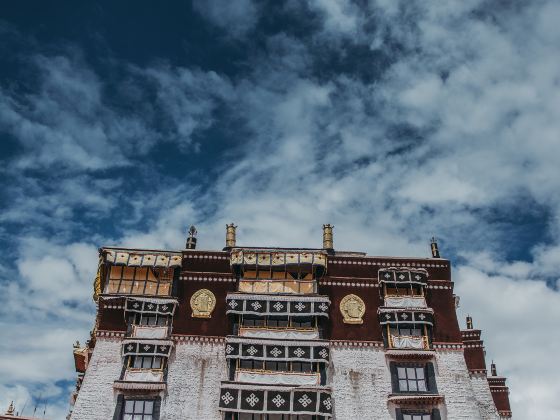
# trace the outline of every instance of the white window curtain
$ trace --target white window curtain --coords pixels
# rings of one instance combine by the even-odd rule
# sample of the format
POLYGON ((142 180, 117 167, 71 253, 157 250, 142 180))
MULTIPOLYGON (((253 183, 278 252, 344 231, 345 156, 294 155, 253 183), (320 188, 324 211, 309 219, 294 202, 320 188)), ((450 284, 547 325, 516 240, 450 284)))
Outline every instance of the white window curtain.
POLYGON ((319 333, 316 329, 307 331, 287 330, 277 330, 262 328, 245 328, 241 327, 239 330, 239 335, 243 337, 260 338, 278 339, 309 340, 314 340, 319 339, 319 333))
POLYGON ((391 335, 392 342, 393 348, 402 349, 423 349, 424 347, 423 336, 401 336, 391 335))
POLYGON ((161 370, 139 369, 130 369, 125 372, 124 379, 125 381, 138 382, 163 382, 163 373, 161 370))
POLYGON ((284 372, 266 372, 244 371, 238 371, 236 374, 236 381, 241 382, 264 384, 285 385, 303 386, 312 385, 319 385, 320 381, 319 373, 302 373, 296 372, 292 373, 284 372))
POLYGON ((425 297, 421 296, 391 296, 389 297, 385 297, 385 306, 395 308, 426 308, 427 306, 426 302, 425 297))

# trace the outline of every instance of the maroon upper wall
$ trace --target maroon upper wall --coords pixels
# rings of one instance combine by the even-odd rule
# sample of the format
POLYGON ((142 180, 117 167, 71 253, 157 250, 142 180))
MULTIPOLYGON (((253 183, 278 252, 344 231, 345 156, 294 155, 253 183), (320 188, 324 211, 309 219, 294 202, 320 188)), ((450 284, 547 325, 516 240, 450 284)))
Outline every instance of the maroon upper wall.
MULTIPOLYGON (((423 259, 376 257, 369 257, 357 255, 334 255, 328 256, 327 274, 319 280, 318 293, 329 297, 331 301, 330 322, 326 323, 325 338, 337 340, 382 341, 383 337, 376 310, 383 304, 378 285, 378 269, 390 267, 402 267, 423 268, 429 272, 429 287, 427 291, 427 303, 435 312, 434 342, 462 342, 456 316, 454 299, 450 277, 450 262, 442 259, 423 259), (345 324, 339 308, 341 299, 348 294, 358 295, 365 303, 366 309, 363 319, 363 324, 357 325, 345 324)), ((186 335, 224 336, 232 333, 231 323, 226 314, 226 294, 236 290, 237 284, 231 271, 228 251, 183 250, 183 259, 181 271, 175 280, 174 294, 179 302, 173 321, 173 334, 186 335), (216 296, 216 305, 211 318, 193 318, 190 303, 191 296, 200 289, 209 289, 216 296)), ((99 302, 98 330, 127 331, 122 309, 108 309, 105 303, 99 302)))
POLYGON ((483 343, 481 339, 481 330, 470 329, 461 331, 464 348, 465 360, 469 370, 475 372, 486 372, 486 367, 483 343))

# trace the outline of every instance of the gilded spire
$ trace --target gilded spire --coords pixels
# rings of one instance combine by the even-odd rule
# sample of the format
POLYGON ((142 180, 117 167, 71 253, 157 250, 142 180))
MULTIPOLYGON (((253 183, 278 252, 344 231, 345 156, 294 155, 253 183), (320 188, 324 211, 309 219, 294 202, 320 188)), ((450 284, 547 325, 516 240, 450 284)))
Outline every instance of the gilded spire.
POLYGON ((226 248, 232 248, 236 246, 236 228, 238 227, 233 224, 235 223, 229 223, 231 224, 226 225, 226 248))
POLYGON ((324 224, 323 227, 323 249, 326 249, 330 250, 334 249, 333 238, 333 230, 334 226, 330 224, 324 224))

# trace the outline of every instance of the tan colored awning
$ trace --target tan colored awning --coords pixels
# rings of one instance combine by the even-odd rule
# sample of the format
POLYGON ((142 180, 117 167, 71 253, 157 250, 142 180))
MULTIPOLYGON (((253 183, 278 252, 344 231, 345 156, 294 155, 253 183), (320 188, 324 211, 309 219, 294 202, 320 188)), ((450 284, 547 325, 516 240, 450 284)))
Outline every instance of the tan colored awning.
POLYGON ((306 265, 325 268, 327 264, 327 253, 319 251, 293 250, 261 250, 239 249, 233 249, 231 253, 230 262, 231 266, 274 267, 278 267, 296 265, 306 265))
POLYGON ((133 267, 159 267, 163 268, 174 267, 181 267, 182 257, 180 253, 141 251, 135 251, 111 249, 104 249, 105 253, 105 261, 117 265, 121 265, 133 267))

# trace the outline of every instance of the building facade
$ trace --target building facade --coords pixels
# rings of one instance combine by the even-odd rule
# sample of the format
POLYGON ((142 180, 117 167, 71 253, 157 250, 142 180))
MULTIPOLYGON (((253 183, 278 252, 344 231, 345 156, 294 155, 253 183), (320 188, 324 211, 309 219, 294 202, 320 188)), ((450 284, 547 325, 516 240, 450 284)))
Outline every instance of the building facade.
POLYGON ((322 249, 237 247, 235 225, 227 225, 225 249, 216 251, 196 250, 196 231, 192 227, 184 251, 161 251, 101 247, 94 294, 98 309, 93 334, 85 347, 75 346, 74 353, 78 377, 70 418, 78 420, 109 419, 219 419, 242 420, 383 419, 407 420, 466 419, 510 419, 508 390, 504 378, 497 376, 494 364, 488 377, 480 330, 474 329, 470 318, 466 330, 460 330, 456 314, 457 297, 453 293, 450 262, 440 257, 435 240, 432 244, 432 258, 372 257, 360 252, 337 251, 333 246, 332 225, 324 226, 322 249))

